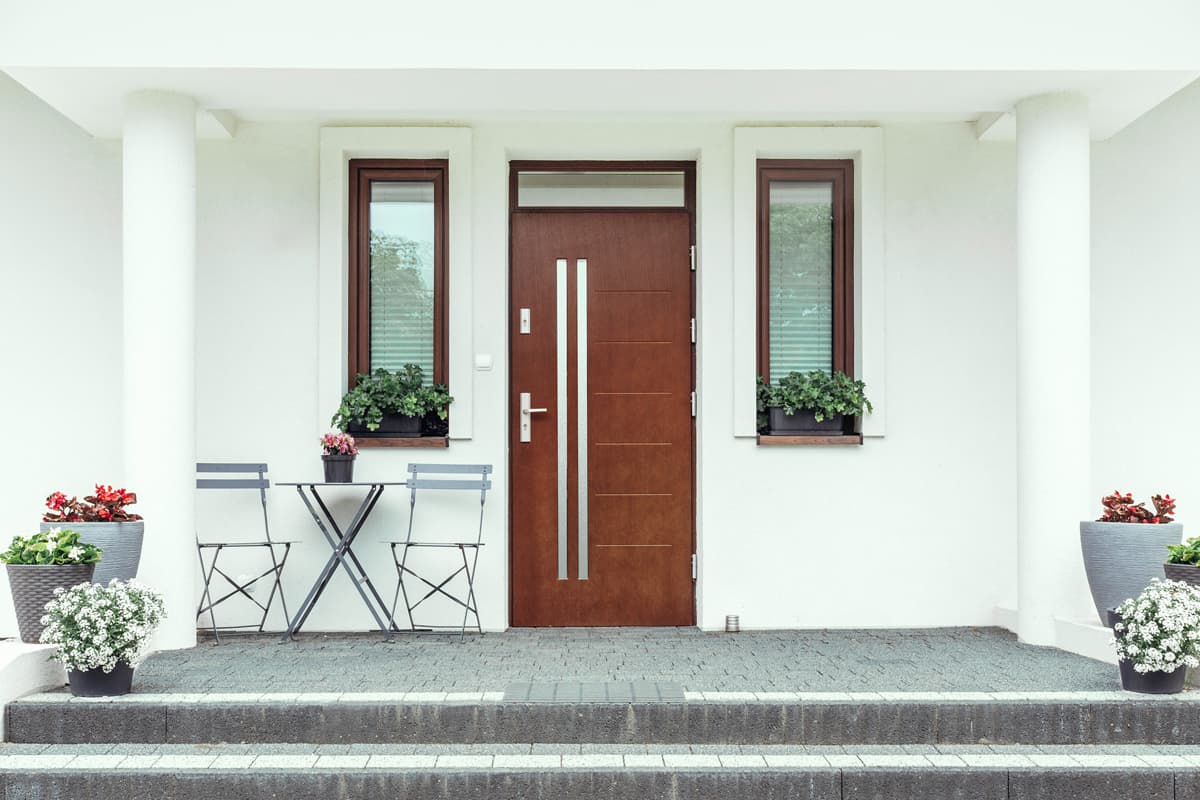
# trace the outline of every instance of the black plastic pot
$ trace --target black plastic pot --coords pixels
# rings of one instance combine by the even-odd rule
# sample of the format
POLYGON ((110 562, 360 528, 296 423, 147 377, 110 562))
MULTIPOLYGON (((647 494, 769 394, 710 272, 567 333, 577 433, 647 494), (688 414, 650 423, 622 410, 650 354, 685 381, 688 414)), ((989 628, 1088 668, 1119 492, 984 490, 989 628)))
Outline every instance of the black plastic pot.
POLYGON ((84 697, 112 696, 130 694, 134 669, 130 664, 119 663, 111 673, 105 673, 100 669, 80 670, 70 670, 67 675, 72 695, 84 697))
POLYGON ((808 435, 817 434, 834 435, 843 433, 845 426, 845 417, 841 413, 818 422, 815 418, 815 412, 808 409, 797 409, 794 414, 788 415, 782 407, 768 407, 770 433, 774 435, 808 435))
POLYGON ((1164 572, 1165 576, 1168 580, 1181 581, 1193 586, 1200 587, 1200 567, 1188 564, 1180 564, 1166 563, 1164 566, 1164 572))
MULTIPOLYGON (((1185 684, 1187 671, 1186 667, 1181 667, 1170 673, 1158 672, 1138 673, 1131 662, 1123 660, 1118 663, 1122 688, 1127 691, 1150 694, 1173 694, 1181 692, 1185 684)), ((1124 618, 1113 609, 1107 609, 1105 622, 1111 629, 1124 618)), ((1121 637, 1120 632, 1114 635, 1121 637)))
POLYGON ((324 463, 325 482, 333 483, 348 483, 353 481, 354 455, 331 454, 321 456, 324 463))
POLYGON ((1139 673, 1134 668, 1132 663, 1127 661, 1120 661, 1119 666, 1122 688, 1127 691, 1150 694, 1173 694, 1181 692, 1184 688, 1187 670, 1184 666, 1170 673, 1158 672, 1139 673))

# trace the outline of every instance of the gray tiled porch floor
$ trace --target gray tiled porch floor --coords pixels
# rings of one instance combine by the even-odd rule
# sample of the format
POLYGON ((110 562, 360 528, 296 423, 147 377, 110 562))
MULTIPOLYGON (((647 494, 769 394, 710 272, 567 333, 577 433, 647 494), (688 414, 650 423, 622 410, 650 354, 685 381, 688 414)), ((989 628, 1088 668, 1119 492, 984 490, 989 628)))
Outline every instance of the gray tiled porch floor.
POLYGON ((304 692, 503 691, 513 683, 573 681, 590 682, 638 681, 675 683, 690 691, 932 692, 1111 691, 1119 689, 1115 667, 1054 649, 1021 645, 1011 633, 993 628, 912 630, 743 632, 738 634, 706 633, 691 628, 667 629, 516 629, 503 633, 469 635, 461 644, 456 636, 400 635, 393 644, 369 634, 303 634, 296 643, 280 643, 276 637, 235 637, 218 645, 206 640, 194 649, 154 654, 139 667, 135 684, 137 692, 304 692))

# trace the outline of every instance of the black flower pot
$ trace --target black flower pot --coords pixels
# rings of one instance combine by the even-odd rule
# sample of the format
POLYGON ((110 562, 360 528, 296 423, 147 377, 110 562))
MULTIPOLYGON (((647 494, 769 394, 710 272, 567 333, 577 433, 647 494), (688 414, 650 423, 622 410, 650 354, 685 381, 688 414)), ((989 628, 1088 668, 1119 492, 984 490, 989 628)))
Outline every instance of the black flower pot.
POLYGON ((353 481, 354 455, 331 454, 321 456, 324 464, 325 481, 331 483, 348 483, 353 481))
POLYGON ((1127 691, 1150 694, 1174 694, 1182 691, 1185 683, 1187 669, 1181 666, 1171 673, 1157 672, 1140 673, 1135 670, 1133 664, 1127 661, 1120 661, 1119 666, 1122 688, 1127 691))
POLYGON ((369 431, 364 423, 351 423, 348 427, 348 432, 358 438, 386 437, 391 438, 416 438, 422 436, 423 416, 411 416, 394 413, 385 413, 382 418, 378 429, 374 431, 369 431))
POLYGON ((826 418, 819 422, 815 419, 815 412, 808 409, 798 409, 792 414, 787 414, 782 407, 768 407, 770 433, 774 435, 836 435, 844 432, 845 424, 844 415, 838 414, 826 418))
POLYGON ((124 695, 130 693, 134 669, 130 664, 120 663, 108 674, 101 669, 77 670, 68 670, 68 679, 71 692, 74 696, 89 697, 124 695))
POLYGON ((1188 564, 1181 564, 1165 563, 1164 568, 1165 577, 1169 580, 1181 581, 1193 586, 1200 587, 1200 567, 1188 564))

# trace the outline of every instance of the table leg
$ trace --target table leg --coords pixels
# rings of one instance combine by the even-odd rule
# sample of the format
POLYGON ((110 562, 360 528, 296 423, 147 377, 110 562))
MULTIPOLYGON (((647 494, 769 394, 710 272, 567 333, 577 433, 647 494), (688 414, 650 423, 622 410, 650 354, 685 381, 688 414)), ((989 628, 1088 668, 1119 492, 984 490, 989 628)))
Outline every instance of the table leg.
POLYGON ((343 533, 314 485, 309 488, 322 513, 317 512, 301 487, 297 488, 302 500, 333 551, 317 580, 289 627, 284 639, 293 638, 303 625, 340 564, 345 570, 378 626, 388 640, 392 639, 396 626, 389 610, 372 583, 367 572, 351 549, 351 545, 367 521, 384 489, 383 485, 372 485, 360 504, 347 528, 343 533), (387 619, 387 625, 361 586, 363 582, 367 583, 375 600, 387 619), (347 555, 358 569, 357 576, 346 559, 347 555), (330 532, 325 522, 337 533, 336 539, 330 532))

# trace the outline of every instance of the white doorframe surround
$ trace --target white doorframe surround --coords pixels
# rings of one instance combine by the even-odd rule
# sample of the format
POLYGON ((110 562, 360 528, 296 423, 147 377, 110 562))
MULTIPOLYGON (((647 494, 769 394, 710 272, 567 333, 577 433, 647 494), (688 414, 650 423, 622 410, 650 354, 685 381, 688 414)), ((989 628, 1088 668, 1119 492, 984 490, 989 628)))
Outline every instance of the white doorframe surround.
POLYGON ((815 159, 853 159, 855 163, 854 277, 855 375, 865 383, 875 411, 862 419, 864 436, 884 437, 886 414, 886 285, 884 133, 880 127, 734 127, 733 190, 733 312, 734 360, 732 377, 734 437, 753 437, 757 434, 756 401, 752 389, 757 373, 757 293, 756 274, 757 220, 756 161, 760 158, 815 159))
POLYGON ((450 419, 450 439, 472 439, 474 418, 473 321, 472 206, 472 130, 467 127, 396 127, 323 127, 320 131, 320 181, 319 200, 320 232, 318 343, 318 430, 328 429, 328 417, 338 405, 344 390, 347 361, 348 223, 348 163, 351 158, 448 159, 448 248, 449 254, 448 386, 455 399, 450 419))

